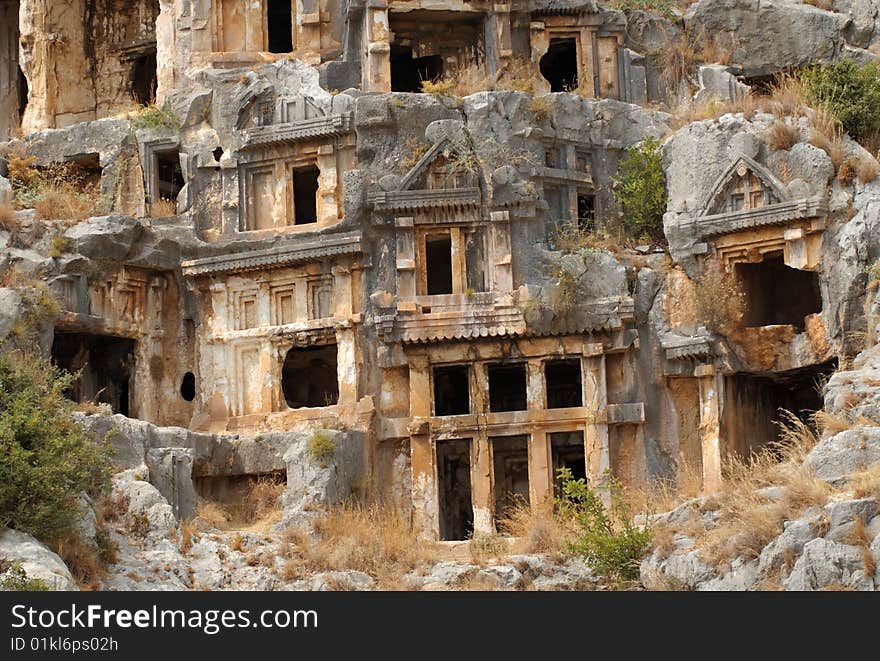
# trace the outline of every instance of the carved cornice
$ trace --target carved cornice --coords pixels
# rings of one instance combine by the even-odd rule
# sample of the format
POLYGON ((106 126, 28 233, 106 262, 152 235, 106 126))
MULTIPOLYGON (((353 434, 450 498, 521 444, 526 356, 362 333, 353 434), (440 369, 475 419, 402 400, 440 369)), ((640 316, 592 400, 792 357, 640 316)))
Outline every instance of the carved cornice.
POLYGON ((296 264, 313 262, 336 256, 361 254, 363 250, 361 232, 349 232, 320 236, 291 245, 268 249, 234 253, 199 259, 185 261, 181 264, 185 276, 190 277, 276 268, 296 264))
POLYGON ((549 2, 533 3, 531 10, 532 16, 565 15, 596 14, 601 13, 600 5, 592 0, 549 0, 549 2))
POLYGON ((425 314, 399 313, 392 309, 382 311, 376 317, 376 325, 379 336, 384 342, 425 343, 467 339, 512 336, 553 336, 617 330, 623 327, 624 321, 633 319, 635 302, 629 297, 596 300, 577 307, 580 313, 576 322, 552 324, 544 330, 528 326, 521 308, 515 306, 505 305, 471 303, 460 308, 425 314))
POLYGON ((544 180, 565 183, 575 183, 593 187, 593 180, 591 175, 587 173, 575 170, 564 169, 541 166, 536 168, 536 175, 544 180))
POLYGON ((742 211, 702 216, 680 225, 684 232, 690 231, 700 239, 729 234, 748 229, 766 226, 785 224, 792 221, 825 216, 828 212, 828 203, 824 197, 814 197, 784 202, 742 211))
POLYGON ((368 201, 377 211, 398 211, 442 207, 458 208, 479 206, 482 202, 480 188, 474 188, 413 190, 379 191, 368 195, 368 201))
POLYGON ((243 148, 247 149, 270 145, 339 136, 353 131, 353 112, 345 112, 293 122, 256 127, 244 131, 244 143, 243 148))
POLYGON ((666 360, 683 360, 693 358, 701 358, 713 355, 712 344, 711 338, 704 336, 687 337, 675 336, 677 337, 660 340, 665 353, 666 360))

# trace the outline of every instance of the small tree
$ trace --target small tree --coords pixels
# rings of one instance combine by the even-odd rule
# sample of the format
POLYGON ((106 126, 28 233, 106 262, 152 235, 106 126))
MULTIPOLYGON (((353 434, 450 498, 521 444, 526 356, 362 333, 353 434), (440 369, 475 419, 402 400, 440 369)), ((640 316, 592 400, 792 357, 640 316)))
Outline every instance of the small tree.
POLYGON ((591 488, 583 478, 574 480, 570 468, 565 467, 558 470, 561 492, 557 504, 561 516, 574 524, 576 538, 569 543, 570 550, 584 557, 588 565, 598 574, 616 582, 639 580, 639 562, 648 549, 651 537, 651 530, 633 525, 631 514, 624 498, 622 485, 610 475, 606 475, 606 483, 595 489, 591 488), (605 506, 598 489, 609 491, 610 507, 605 506))
POLYGON ((94 495, 106 486, 109 473, 109 450, 106 444, 98 444, 89 439, 72 418, 73 404, 63 396, 75 377, 61 371, 44 358, 36 355, 16 352, 0 356, 0 483, 0 526, 6 525, 46 541, 52 541, 72 533, 74 521, 78 515, 78 498, 84 492, 94 495))
POLYGON ((628 235, 637 240, 661 241, 664 237, 662 219, 667 205, 666 182, 662 167, 662 160, 659 141, 649 137, 639 145, 628 149, 626 155, 620 162, 617 175, 613 177, 615 197, 620 205, 623 213, 623 224, 628 235))

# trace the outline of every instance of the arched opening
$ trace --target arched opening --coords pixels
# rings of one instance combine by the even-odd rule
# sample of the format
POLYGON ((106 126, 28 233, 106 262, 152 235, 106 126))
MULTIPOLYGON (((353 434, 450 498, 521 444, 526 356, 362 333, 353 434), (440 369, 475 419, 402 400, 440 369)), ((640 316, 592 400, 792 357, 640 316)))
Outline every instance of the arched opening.
POLYGON ((293 408, 330 406, 337 403, 339 394, 337 371, 337 347, 334 343, 328 345, 291 348, 286 355, 282 368, 281 380, 282 390, 287 406, 293 408))
POLYGON ((192 372, 185 373, 181 382, 180 391, 181 396, 184 400, 189 402, 194 400, 196 394, 195 377, 192 372))

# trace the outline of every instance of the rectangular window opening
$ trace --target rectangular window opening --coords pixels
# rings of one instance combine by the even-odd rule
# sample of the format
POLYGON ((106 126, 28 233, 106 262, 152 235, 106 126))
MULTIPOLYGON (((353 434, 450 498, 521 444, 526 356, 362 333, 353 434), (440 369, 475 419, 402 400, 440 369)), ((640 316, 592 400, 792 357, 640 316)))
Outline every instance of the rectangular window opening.
POLYGON ((155 152, 155 184, 156 188, 153 192, 152 201, 160 199, 175 201, 184 184, 178 148, 155 152))
POLYGON ((452 243, 450 234, 442 235, 428 235, 425 239, 425 248, 427 295, 453 294, 452 261, 452 243))
POLYGON ((317 223, 317 201, 318 183, 320 171, 316 166, 294 169, 293 172, 294 204, 295 225, 317 223))
POLYGON ((490 412, 500 412, 526 410, 527 406, 526 367, 524 363, 516 364, 493 364, 488 366, 488 372, 490 403, 490 412))
POLYGON ((52 348, 52 360, 58 367, 72 373, 80 372, 79 377, 71 386, 66 395, 74 401, 84 403, 88 402, 109 404, 114 412, 128 416, 130 411, 131 386, 134 374, 135 358, 135 341, 127 338, 76 333, 56 332, 52 348))
POLYGON ((289 408, 320 407, 335 405, 338 401, 339 393, 337 370, 337 344, 303 347, 293 347, 288 351, 282 366, 281 382, 284 398, 289 408))
POLYGON ((528 436, 524 435, 493 437, 489 439, 492 447, 494 488, 495 516, 496 529, 500 532, 506 532, 505 523, 509 518, 511 510, 528 506, 530 502, 529 487, 528 436))
POLYGON ((433 372, 434 404, 434 412, 435 416, 460 415, 470 414, 469 390, 469 367, 465 365, 452 365, 454 366, 434 367, 433 372))
POLYGON ((735 265, 735 272, 745 295, 746 310, 743 319, 743 324, 748 327, 776 325, 792 325, 798 333, 805 329, 805 317, 811 314, 822 312, 822 304, 818 273, 812 271, 800 270, 787 266, 784 262, 783 255, 779 253, 774 255, 766 255, 762 261, 757 263, 740 263, 735 265))
POLYGON ((288 53, 293 51, 292 36, 292 0, 266 0, 267 34, 267 51, 274 53, 288 53))
POLYGON ((551 446, 551 458, 556 496, 561 496, 560 485, 558 477, 560 468, 567 468, 571 473, 573 480, 586 479, 586 471, 584 437, 582 431, 572 431, 568 432, 556 432, 548 434, 551 446))
POLYGON ((471 439, 457 439, 436 442, 440 540, 464 540, 469 538, 473 531, 473 510, 471 488, 471 439))
POLYGON ((545 363, 545 371, 547 402, 547 409, 574 407, 582 407, 581 361, 578 359, 551 360, 545 363))
POLYGON ((581 194, 579 193, 577 197, 577 213, 578 227, 582 230, 591 231, 595 229, 595 196, 591 194, 581 194))

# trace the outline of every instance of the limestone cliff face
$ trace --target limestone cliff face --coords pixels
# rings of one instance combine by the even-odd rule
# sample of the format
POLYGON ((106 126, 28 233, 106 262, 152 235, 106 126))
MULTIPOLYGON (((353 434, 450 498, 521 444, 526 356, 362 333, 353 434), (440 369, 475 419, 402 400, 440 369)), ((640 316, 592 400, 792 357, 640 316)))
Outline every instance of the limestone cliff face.
MULTIPOLYGON (((301 521, 357 491, 390 498, 424 537, 453 540, 494 531, 512 497, 538 505, 553 499, 554 475, 563 466, 597 484, 609 471, 629 486, 696 473, 706 495, 721 488, 723 463, 776 441, 781 408, 804 416, 833 395, 840 376, 832 377, 825 395, 815 387, 874 340, 877 316, 869 269, 880 256, 880 185, 874 156, 848 137, 822 142, 815 110, 752 103, 769 76, 813 62, 873 58, 876 12, 871 3, 834 3, 829 10, 791 3, 700 0, 676 21, 642 12, 621 13, 590 2, 479 6, 458 2, 436 11, 395 4, 142 1, 122 8, 113 2, 4 1, 0 15, 20 18, 0 33, 0 164, 0 276, 0 342, 28 315, 28 304, 45 284, 61 311, 41 321, 37 340, 61 367, 83 373, 72 396, 108 405, 123 433, 119 449, 127 471, 116 486, 132 491, 155 529, 192 514, 195 498, 225 493, 235 481, 259 475, 286 476, 284 522, 301 521), (615 187, 620 159, 648 138, 661 140, 667 199, 662 241, 624 240, 615 187), (706 63, 686 62, 676 76, 655 55, 689 36, 706 63), (341 449, 328 466, 311 466, 306 449, 314 436, 341 449), (708 119, 689 121, 680 103, 705 110, 729 105, 708 119), (433 80, 433 94, 419 93, 422 79, 433 80)), ((83 424, 105 431, 111 420, 88 418, 83 424)), ((184 563, 171 582, 188 585, 184 563)))

